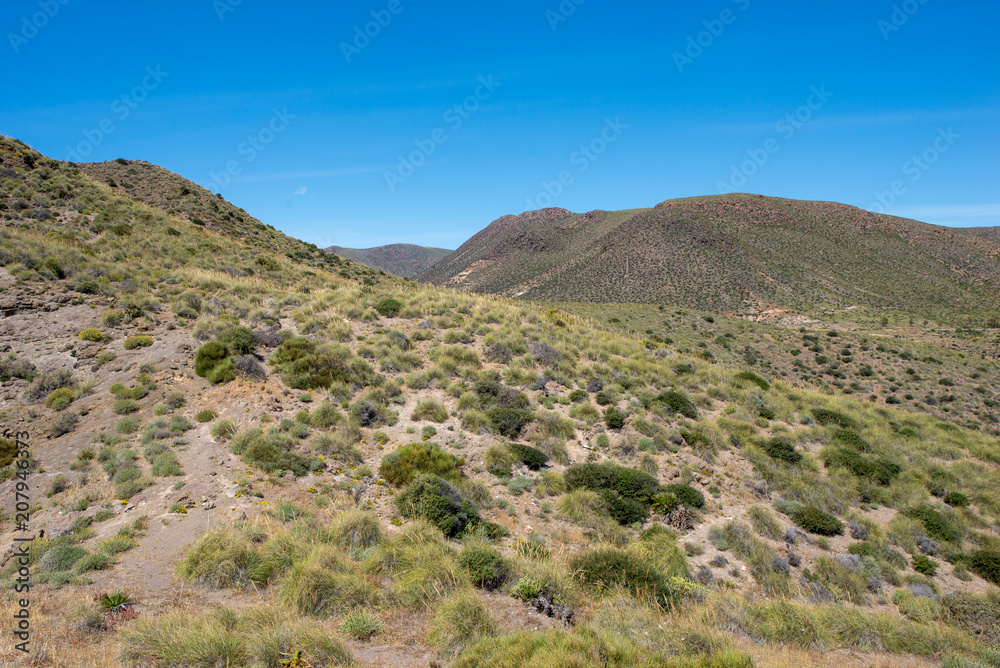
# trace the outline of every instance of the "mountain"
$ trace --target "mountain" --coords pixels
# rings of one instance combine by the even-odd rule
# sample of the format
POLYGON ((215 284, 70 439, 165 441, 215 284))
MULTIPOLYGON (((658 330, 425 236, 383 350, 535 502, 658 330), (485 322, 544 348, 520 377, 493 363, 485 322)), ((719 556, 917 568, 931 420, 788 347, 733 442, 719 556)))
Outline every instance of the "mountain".
MULTIPOLYGON (((51 160, 18 141, 0 136, 0 506, 0 610, 27 630, 0 634, 0 659, 12 666, 429 666, 698 666, 703 667, 886 665, 994 666, 1000 634, 1000 429, 996 332, 892 320, 887 324, 794 318, 779 327, 661 304, 548 304, 452 291, 377 272, 290 238, 155 167, 133 162, 87 166, 51 160), (28 636, 31 654, 16 649, 28 636)), ((536 234, 523 242, 539 249, 555 242, 536 234)))
POLYGON ((995 226, 993 227, 982 227, 960 228, 956 228, 956 230, 961 232, 982 238, 996 241, 1000 241, 1000 227, 995 226))
POLYGON ((401 277, 413 278, 450 254, 451 250, 407 244, 392 244, 366 249, 356 249, 332 246, 324 250, 338 256, 401 277))
POLYGON ((720 312, 757 313, 775 306, 798 309, 860 305, 895 309, 991 308, 1000 293, 1000 243, 946 228, 872 213, 843 204, 791 200, 742 194, 668 200, 648 209, 577 214, 557 207, 500 218, 417 278, 433 284, 510 297, 581 302, 639 302, 681 305, 720 312))

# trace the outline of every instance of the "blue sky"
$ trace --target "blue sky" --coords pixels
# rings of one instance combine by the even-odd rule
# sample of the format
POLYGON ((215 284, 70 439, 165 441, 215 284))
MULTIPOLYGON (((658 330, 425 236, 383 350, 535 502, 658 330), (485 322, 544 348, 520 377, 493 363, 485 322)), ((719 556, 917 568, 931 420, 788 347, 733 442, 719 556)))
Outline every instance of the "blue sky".
POLYGON ((363 247, 399 241, 453 248, 500 216, 549 205, 580 211, 649 207, 665 199, 732 191, 841 202, 951 226, 1000 225, 1000 84, 1000 7, 995 3, 942 0, 803 2, 740 0, 682 3, 581 0, 450 2, 383 0, 338 3, 249 0, 190 0, 90 3, 83 0, 7 0, 0 15, 0 71, 4 80, 0 130, 55 158, 80 160, 143 159, 163 166, 216 191, 268 224, 314 244, 363 247))

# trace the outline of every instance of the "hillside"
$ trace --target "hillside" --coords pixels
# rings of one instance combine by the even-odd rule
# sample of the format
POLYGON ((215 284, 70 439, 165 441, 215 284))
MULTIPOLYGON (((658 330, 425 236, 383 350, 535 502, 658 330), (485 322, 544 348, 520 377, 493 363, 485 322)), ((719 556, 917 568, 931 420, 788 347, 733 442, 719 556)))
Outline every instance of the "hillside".
MULTIPOLYGON (((0 439, 0 543, 27 538, 32 655, 20 654, 14 633, 0 634, 3 665, 77 667, 353 666, 765 668, 769 666, 995 666, 1000 632, 1000 439, 971 417, 990 408, 997 361, 973 353, 986 339, 923 341, 900 322, 877 334, 862 323, 838 324, 851 348, 824 321, 800 319, 790 329, 674 309, 536 303, 442 289, 399 279, 340 259, 334 271, 296 240, 259 230, 277 250, 265 250, 230 217, 202 225, 149 203, 169 200, 154 192, 133 195, 5 137, 0 142, 0 431, 26 433, 21 443, 0 439), (914 371, 955 380, 961 414, 892 404, 881 390, 913 357, 930 355, 914 371), (820 368, 854 369, 864 335, 888 344, 863 350, 875 375, 862 391, 836 386, 820 368), (811 357, 806 370, 785 363, 772 346, 811 357), (15 516, 16 501, 28 503, 30 519, 15 516)), ((0 615, 14 617, 25 595, 15 592, 22 557, 0 550, 0 615)))
POLYGON ((957 230, 971 235, 990 240, 1000 241, 1000 227, 972 227, 970 228, 957 228, 957 230))
POLYGON ((397 276, 413 278, 450 254, 451 250, 407 244, 392 244, 365 249, 356 249, 333 246, 325 249, 327 252, 397 276))
POLYGON ((874 214, 842 204, 786 200, 755 195, 726 195, 665 201, 652 209, 577 214, 558 208, 499 218, 418 278, 432 284, 509 297, 579 302, 658 303, 740 314, 758 314, 774 306, 811 311, 857 305, 931 313, 941 309, 973 310, 993 307, 1000 290, 1000 243, 937 226, 874 214))

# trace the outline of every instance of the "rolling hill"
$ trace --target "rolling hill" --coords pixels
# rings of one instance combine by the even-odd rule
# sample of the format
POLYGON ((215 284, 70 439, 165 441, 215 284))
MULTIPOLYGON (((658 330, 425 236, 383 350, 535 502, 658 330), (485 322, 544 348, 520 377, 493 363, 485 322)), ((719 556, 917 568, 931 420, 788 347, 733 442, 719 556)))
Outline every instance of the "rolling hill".
POLYGON ((332 246, 324 250, 338 256, 401 277, 414 278, 454 251, 408 244, 391 244, 365 249, 356 249, 332 246))
MULTIPOLYGON (((1000 363, 986 355, 997 332, 941 331, 851 323, 849 329, 802 317, 784 328, 660 305, 552 304, 457 292, 380 273, 283 235, 151 166, 90 167, 51 160, 17 141, 0 136, 0 544, 0 616, 30 620, 32 654, 17 651, 18 634, 0 633, 0 660, 12 666, 111 668, 214 666, 562 666, 744 668, 791 665, 995 667, 1000 636, 1000 454, 996 389, 1000 363), (31 599, 14 589, 29 578, 31 599)), ((558 239, 534 234, 519 243, 555 253, 558 239)), ((597 215, 610 229, 643 213, 597 215)))
POLYGON ((436 285, 511 297, 557 301, 663 303, 740 314, 757 313, 775 307, 810 310, 820 307, 841 308, 856 305, 928 312, 942 307, 972 310, 991 307, 1000 292, 1000 243, 942 227, 880 215, 838 203, 798 201, 743 194, 668 200, 648 209, 578 214, 555 208, 499 218, 417 278, 436 285))

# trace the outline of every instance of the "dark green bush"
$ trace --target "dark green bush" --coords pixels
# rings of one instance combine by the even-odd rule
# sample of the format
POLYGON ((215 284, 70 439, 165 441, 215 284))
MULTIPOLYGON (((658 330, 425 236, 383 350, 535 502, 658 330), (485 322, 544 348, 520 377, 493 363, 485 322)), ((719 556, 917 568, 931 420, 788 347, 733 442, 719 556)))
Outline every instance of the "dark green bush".
POLYGON ((956 592, 942 596, 941 601, 942 611, 945 621, 966 631, 984 643, 994 646, 1000 643, 1000 600, 994 592, 985 596, 981 596, 966 592, 956 592))
POLYGON ((995 585, 1000 586, 1000 550, 989 548, 978 550, 969 555, 968 562, 968 567, 982 578, 995 585))
POLYGON ((610 406, 605 410, 604 415, 605 423, 608 428, 617 430, 623 428, 626 418, 626 414, 622 411, 614 407, 610 406))
POLYGON ((956 542, 961 540, 963 533, 960 528, 953 525, 942 513, 927 505, 906 509, 903 514, 921 522, 930 537, 947 542, 956 542))
POLYGON ((402 304, 400 301, 393 298, 383 297, 375 304, 375 309, 382 317, 395 317, 402 308, 402 304))
POLYGON ((578 389, 571 392, 568 397, 572 403, 577 403, 586 400, 589 396, 586 390, 578 389))
POLYGON ((657 480, 648 474, 638 470, 619 466, 610 461, 601 464, 589 463, 575 464, 567 468, 563 475, 568 489, 584 488, 599 491, 603 489, 611 489, 626 498, 648 506, 653 495, 659 487, 657 480))
POLYGON ((792 513, 791 517, 798 526, 811 533, 824 536, 843 535, 845 526, 836 517, 813 506, 802 506, 792 513))
POLYGON ((290 451, 294 444, 293 438, 277 430, 270 430, 266 433, 259 429, 255 429, 248 432, 242 432, 233 440, 231 451, 242 458, 246 462, 269 472, 280 471, 290 471, 297 476, 303 476, 311 469, 321 468, 319 461, 298 452, 290 451))
POLYGON ((524 426, 534 419, 534 415, 530 410, 513 408, 506 408, 499 406, 493 406, 487 410, 486 415, 490 422, 493 431, 507 438, 516 438, 520 433, 524 426))
POLYGON ((784 461, 788 463, 795 464, 802 460, 802 456, 787 439, 780 437, 773 437, 763 443, 761 447, 767 455, 774 459, 784 461))
POLYGON ((736 374, 735 379, 738 381, 746 381, 758 386, 761 390, 766 391, 770 388, 770 383, 758 375, 751 371, 744 371, 736 374))
POLYGON ((461 470, 464 460, 455 457, 430 441, 405 445, 386 455, 382 460, 379 471, 382 478, 396 486, 403 486, 410 482, 421 473, 430 473, 435 474, 453 483, 457 483, 461 477, 461 470))
POLYGON ((418 476, 395 498, 395 503, 401 515, 409 519, 422 518, 437 526, 447 537, 459 537, 470 531, 482 527, 493 537, 506 534, 504 528, 482 520, 472 504, 454 487, 440 476, 425 473, 418 476))
POLYGON ((856 476, 868 479, 882 486, 888 486, 896 476, 900 474, 902 470, 898 464, 882 458, 867 457, 856 450, 849 448, 836 448, 826 452, 824 456, 824 463, 827 467, 832 466, 839 466, 846 469, 856 476))
POLYGON ((476 586, 491 591, 497 589, 506 583, 511 573, 509 564, 497 550, 487 544, 475 543, 465 546, 459 556, 459 564, 468 571, 472 583, 476 586))
POLYGON ((834 433, 832 440, 835 443, 849 448, 853 448, 861 452, 871 452, 871 445, 856 432, 848 429, 837 429, 834 433))
POLYGON ((236 376, 236 370, 234 361, 232 357, 226 357, 212 368, 205 376, 208 381, 213 384, 230 382, 234 380, 236 376))
POLYGON ((518 443, 512 443, 507 446, 510 452, 531 470, 538 470, 545 466, 549 458, 545 453, 538 449, 530 446, 518 443))
POLYGON ((673 413, 678 413, 690 419, 698 419, 698 413, 695 405, 689 398, 677 391, 665 391, 656 396, 654 400, 663 403, 670 408, 673 413))
POLYGON ((926 556, 922 555, 913 556, 912 563, 913 567, 917 572, 931 577, 935 575, 937 571, 937 563, 926 556))
POLYGON ((944 496, 943 501, 948 505, 954 507, 967 507, 969 504, 969 500, 967 496, 960 492, 955 491, 949 493, 944 496))
POLYGON ((629 499, 625 498, 615 491, 610 489, 602 489, 599 493, 604 502, 609 515, 620 524, 629 525, 639 522, 644 522, 649 516, 649 507, 629 499))
POLYGON ((673 494, 681 504, 693 509, 700 509, 705 507, 705 499, 702 493, 688 485, 680 483, 675 483, 662 486, 659 491, 662 493, 673 494))
POLYGON ((815 421, 824 426, 833 425, 841 427, 845 429, 857 429, 857 423, 851 418, 839 412, 827 409, 818 408, 811 411, 815 421))

